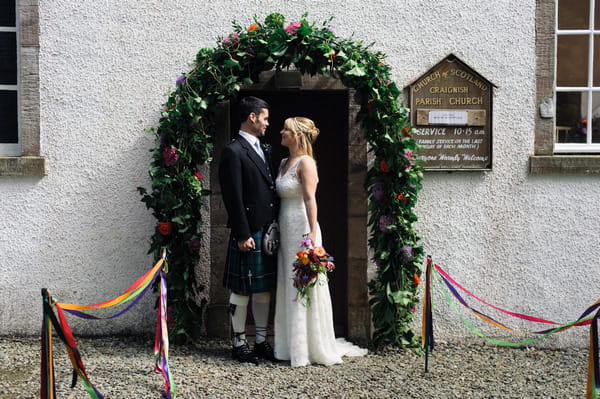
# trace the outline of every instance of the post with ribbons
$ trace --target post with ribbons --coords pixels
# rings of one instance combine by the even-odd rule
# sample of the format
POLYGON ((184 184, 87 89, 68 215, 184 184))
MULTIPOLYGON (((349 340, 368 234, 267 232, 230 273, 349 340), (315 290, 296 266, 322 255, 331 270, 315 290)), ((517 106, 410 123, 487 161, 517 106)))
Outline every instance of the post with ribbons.
POLYGON ((422 348, 425 349, 425 372, 428 372, 428 363, 429 353, 434 347, 432 312, 431 280, 431 274, 432 260, 431 256, 428 256, 426 265, 423 308, 422 323, 422 348))
POLYGON ((598 321, 600 318, 600 310, 598 310, 595 315, 590 326, 590 344, 588 362, 588 371, 587 394, 587 399, 598 399, 598 391, 600 391, 600 376, 599 353, 598 325, 598 321))
POLYGON ((152 287, 155 281, 159 279, 159 287, 158 310, 154 351, 155 357, 155 371, 163 375, 165 383, 164 398, 169 399, 175 399, 176 395, 175 387, 169 367, 168 358, 169 347, 167 311, 167 287, 166 276, 167 272, 166 252, 164 248, 161 257, 156 264, 126 290, 123 294, 107 301, 91 305, 83 305, 67 303, 59 303, 54 301, 47 289, 42 289, 43 305, 43 319, 41 335, 40 399, 56 399, 53 359, 52 338, 52 327, 66 348, 73 368, 73 378, 71 388, 75 387, 78 376, 92 399, 102 399, 103 395, 92 384, 88 376, 72 332, 65 316, 65 312, 81 318, 97 320, 115 318, 123 314, 135 305, 152 287), (106 317, 96 317, 87 312, 91 311, 121 305, 130 302, 125 309, 106 317))

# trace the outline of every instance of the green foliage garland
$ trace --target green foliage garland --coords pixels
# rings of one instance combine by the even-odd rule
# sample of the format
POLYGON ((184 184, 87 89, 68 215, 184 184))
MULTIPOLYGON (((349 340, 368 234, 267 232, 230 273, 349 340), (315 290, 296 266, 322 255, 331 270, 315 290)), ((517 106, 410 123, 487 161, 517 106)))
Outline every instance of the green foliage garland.
POLYGON ((198 52, 193 69, 179 78, 176 87, 165 104, 157 127, 149 130, 157 137, 149 173, 152 183, 152 192, 138 188, 144 202, 159 222, 152 238, 150 251, 158 255, 163 246, 169 249, 169 272, 168 276, 170 309, 173 316, 171 331, 175 338, 196 338, 199 333, 205 303, 197 305, 193 298, 205 288, 197 286, 194 270, 199 261, 199 250, 202 222, 201 214, 208 191, 203 188, 203 178, 197 167, 211 161, 211 136, 217 103, 224 100, 236 100, 242 86, 257 83, 260 72, 273 69, 280 70, 291 67, 310 75, 319 74, 338 79, 347 87, 356 89, 355 101, 362 105, 357 117, 361 123, 375 162, 368 172, 365 187, 368 191, 371 234, 369 241, 377 266, 377 277, 369 283, 374 326, 374 345, 391 344, 413 346, 415 342, 411 326, 423 253, 412 226, 417 219, 412 211, 421 187, 422 171, 415 159, 416 143, 411 137, 414 129, 409 125, 408 111, 398 103, 400 91, 390 79, 390 67, 383 63, 385 56, 360 42, 339 38, 329 26, 330 19, 319 26, 309 23, 304 15, 301 20, 287 25, 283 16, 276 13, 245 28, 234 22, 232 33, 218 42, 216 48, 203 48, 198 52))

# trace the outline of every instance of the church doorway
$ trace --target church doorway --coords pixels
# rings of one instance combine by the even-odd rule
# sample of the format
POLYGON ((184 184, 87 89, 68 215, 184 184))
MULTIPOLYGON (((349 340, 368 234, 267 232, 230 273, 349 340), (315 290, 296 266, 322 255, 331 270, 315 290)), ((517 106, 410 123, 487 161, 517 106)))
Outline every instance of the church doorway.
MULTIPOLYGON (((264 142, 270 144, 275 167, 279 165, 280 160, 287 156, 287 149, 280 145, 280 132, 286 117, 305 116, 314 120, 321 133, 314 145, 320 180, 317 191, 317 199, 319 206, 319 220, 323 234, 324 247, 335 257, 336 269, 330 276, 330 282, 336 335, 348 337, 356 342, 366 343, 370 339, 371 325, 367 283, 368 277, 367 196, 364 187, 367 170, 367 145, 364 133, 355 118, 361 106, 354 101, 354 90, 344 87, 339 80, 323 77, 302 75, 300 86, 292 89, 277 87, 274 83, 276 76, 275 71, 263 72, 260 83, 243 88, 240 93, 240 97, 252 95, 262 98, 271 105, 270 124, 264 142)), ((210 295, 206 323, 208 334, 212 336, 230 337, 230 322, 227 311, 229 292, 221 286, 229 230, 226 226, 227 216, 222 202, 217 172, 221 149, 239 129, 235 101, 225 101, 218 110, 214 139, 214 158, 210 165, 210 256, 211 262, 210 295)), ((253 321, 249 314, 247 331, 251 334, 253 321)))
MULTIPOLYGON (((336 265, 341 266, 329 275, 336 335, 342 336, 346 334, 346 328, 348 244, 347 190, 348 172, 348 90, 261 90, 257 91, 243 90, 239 97, 250 95, 262 98, 270 104, 270 125, 262 141, 271 145, 274 167, 277 168, 281 160, 287 156, 287 149, 280 144, 280 132, 287 117, 302 116, 312 119, 320 130, 320 134, 314 144, 314 153, 319 173, 319 183, 317 191, 318 217, 323 236, 323 243, 328 252, 334 256, 336 265)), ((232 103, 231 112, 232 135, 237 134, 237 111, 232 103)))

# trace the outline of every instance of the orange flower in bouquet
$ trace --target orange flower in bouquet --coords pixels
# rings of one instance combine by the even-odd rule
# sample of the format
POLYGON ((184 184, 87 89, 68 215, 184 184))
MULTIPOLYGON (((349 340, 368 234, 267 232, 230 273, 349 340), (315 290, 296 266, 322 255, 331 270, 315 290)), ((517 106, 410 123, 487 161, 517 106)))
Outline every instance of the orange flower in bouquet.
POLYGON ((315 285, 319 279, 319 274, 326 274, 334 270, 335 266, 333 262, 334 258, 328 254, 322 246, 314 247, 310 238, 305 238, 300 245, 304 250, 297 252, 296 259, 293 264, 293 271, 296 275, 293 279, 293 284, 297 291, 295 301, 299 301, 307 306, 310 302, 309 289, 315 285))

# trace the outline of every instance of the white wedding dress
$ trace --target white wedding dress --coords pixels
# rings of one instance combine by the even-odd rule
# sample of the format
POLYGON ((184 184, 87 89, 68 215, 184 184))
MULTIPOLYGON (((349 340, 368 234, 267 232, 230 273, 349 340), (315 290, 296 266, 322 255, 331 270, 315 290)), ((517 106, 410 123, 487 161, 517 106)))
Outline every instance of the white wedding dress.
MULTIPOLYGON (((368 352, 341 338, 336 340, 333 325, 332 305, 326 276, 319 273, 319 282, 309 290, 310 303, 306 305, 294 300, 297 292, 293 285, 293 277, 292 266, 305 234, 310 230, 303 198, 302 187, 296 172, 301 156, 288 169, 285 174, 281 175, 281 169, 276 181, 276 189, 281 200, 279 218, 281 244, 278 253, 277 289, 274 328, 274 355, 281 360, 289 360, 292 367, 308 365, 312 363, 330 365, 342 362, 342 356, 363 356, 368 352)), ((315 246, 321 246, 321 232, 318 228, 315 246)), ((285 158, 280 165, 285 164, 285 158)))

